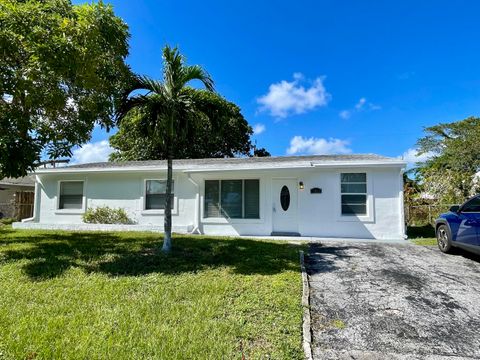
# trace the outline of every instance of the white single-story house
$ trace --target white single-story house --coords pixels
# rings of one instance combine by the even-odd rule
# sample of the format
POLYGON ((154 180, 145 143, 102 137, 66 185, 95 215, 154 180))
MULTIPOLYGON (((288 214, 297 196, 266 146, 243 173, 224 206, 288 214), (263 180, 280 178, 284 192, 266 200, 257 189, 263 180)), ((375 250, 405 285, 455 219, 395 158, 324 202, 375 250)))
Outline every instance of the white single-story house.
MULTIPOLYGON (((367 154, 363 155, 334 155, 177 160, 173 162, 174 191, 172 218, 174 232, 214 235, 299 236, 398 239, 405 238, 402 173, 407 163, 398 159, 367 154)), ((36 178, 34 216, 21 223, 14 223, 15 228, 122 230, 148 230, 159 231, 163 230, 166 169, 166 161, 131 161, 94 163, 38 170, 34 173, 36 178), (87 209, 101 206, 123 208, 134 221, 135 225, 110 225, 84 224, 81 216, 87 209)))

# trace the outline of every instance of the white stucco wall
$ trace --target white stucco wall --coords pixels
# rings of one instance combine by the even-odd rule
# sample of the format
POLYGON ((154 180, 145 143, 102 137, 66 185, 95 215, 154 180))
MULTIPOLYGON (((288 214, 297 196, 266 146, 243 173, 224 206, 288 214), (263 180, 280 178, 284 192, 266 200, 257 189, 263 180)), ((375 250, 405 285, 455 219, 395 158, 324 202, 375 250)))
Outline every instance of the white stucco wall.
MULTIPOLYGON (((115 208, 123 208, 138 225, 148 225, 163 226, 163 211, 155 210, 144 210, 144 188, 146 179, 164 179, 165 175, 161 172, 153 172, 146 174, 122 174, 118 173, 74 174, 63 175, 51 174, 39 176, 39 218, 35 221, 47 224, 75 224, 82 223, 82 215, 86 208, 106 205, 115 208), (58 198, 59 184, 60 180, 84 180, 84 210, 58 210, 58 198)), ((190 215, 194 209, 196 193, 193 185, 184 174, 175 174, 174 210, 172 212, 174 225, 182 231, 193 227, 194 218, 190 215)))
MULTIPOLYGON (((174 231, 185 232, 193 230, 197 225, 201 233, 213 235, 270 235, 272 231, 272 206, 274 198, 280 194, 272 194, 272 180, 277 179, 289 179, 304 182, 304 190, 298 189, 297 219, 296 224, 292 224, 292 230, 304 236, 398 239, 403 237, 404 233, 402 203, 401 167, 361 168, 317 168, 280 170, 236 171, 182 173, 175 173, 175 202, 173 214, 174 231), (204 179, 260 179, 260 219, 204 219, 203 214, 204 179), (340 172, 366 172, 368 188, 368 215, 362 217, 340 216, 340 172), (322 189, 322 194, 311 194, 310 189, 317 186, 322 189)), ((47 174, 39 175, 38 217, 34 221, 41 224, 81 224, 81 211, 70 212, 58 209, 58 189, 60 180, 85 180, 85 208, 105 205, 124 208, 132 219, 139 225, 163 226, 163 211, 144 211, 144 179, 165 179, 165 172, 143 173, 117 173, 47 174)))
MULTIPOLYGON (((294 179, 298 184, 301 180, 304 184, 304 190, 298 189, 297 224, 291 228, 292 232, 297 232, 304 236, 393 239, 403 238, 404 234, 403 216, 401 199, 402 191, 401 173, 399 168, 374 168, 317 169, 252 172, 242 172, 242 178, 260 178, 261 197, 260 206, 260 220, 248 220, 204 219, 202 207, 201 229, 203 233, 219 235, 270 235, 272 231, 272 211, 273 197, 280 195, 272 192, 272 180, 277 179, 294 179), (368 202, 367 200, 368 215, 360 217, 350 216, 341 216, 340 177, 341 172, 367 172, 368 202), (321 194, 311 194, 310 189, 316 187, 323 189, 321 194)), ((204 179, 217 179, 240 178, 234 172, 224 173, 191 175, 201 186, 201 201, 203 205, 204 179)))

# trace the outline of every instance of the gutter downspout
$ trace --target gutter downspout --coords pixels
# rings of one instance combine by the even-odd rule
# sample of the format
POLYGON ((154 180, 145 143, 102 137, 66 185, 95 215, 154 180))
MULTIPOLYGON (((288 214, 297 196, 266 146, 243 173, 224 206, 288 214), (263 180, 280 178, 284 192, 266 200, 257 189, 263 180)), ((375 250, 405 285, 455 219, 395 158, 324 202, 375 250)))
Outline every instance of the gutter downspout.
POLYGON ((399 181, 400 185, 400 193, 399 191, 400 199, 400 228, 402 232, 402 236, 404 240, 408 239, 408 237, 406 233, 406 228, 407 226, 405 222, 405 215, 404 194, 404 184, 403 177, 405 170, 405 168, 401 168, 400 173, 400 177, 399 181))
POLYGON ((34 197, 33 212, 33 216, 29 218, 22 219, 21 221, 22 223, 33 222, 37 222, 38 218, 37 214, 39 206, 38 205, 39 200, 40 202, 39 189, 40 191, 39 182, 39 178, 37 174, 35 178, 34 197))
POLYGON ((194 223, 194 227, 191 232, 191 234, 201 234, 201 232, 199 228, 199 220, 200 212, 199 208, 200 204, 200 191, 199 184, 194 181, 191 177, 191 176, 190 172, 186 175, 188 176, 188 180, 197 188, 195 202, 194 223))

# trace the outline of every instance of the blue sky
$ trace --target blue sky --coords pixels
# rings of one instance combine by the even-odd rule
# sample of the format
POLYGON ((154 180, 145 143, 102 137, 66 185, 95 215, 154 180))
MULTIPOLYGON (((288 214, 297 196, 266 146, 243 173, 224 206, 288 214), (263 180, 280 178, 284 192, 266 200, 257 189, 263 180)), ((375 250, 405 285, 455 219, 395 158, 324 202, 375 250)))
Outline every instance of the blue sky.
MULTIPOLYGON (((411 159, 416 140, 421 136, 423 127, 479 115, 480 87, 480 32, 478 25, 479 1, 338 1, 199 1, 111 0, 115 13, 128 23, 131 33, 129 64, 135 72, 159 78, 161 74, 161 49, 165 44, 178 45, 190 63, 203 65, 214 79, 217 91, 231 101, 239 105, 245 118, 258 130, 254 137, 260 147, 265 147, 274 155, 321 153, 374 153, 397 157, 407 152, 411 159)), ((97 129, 90 144, 75 153, 76 161, 97 160, 110 151, 104 141, 109 135, 97 129)))

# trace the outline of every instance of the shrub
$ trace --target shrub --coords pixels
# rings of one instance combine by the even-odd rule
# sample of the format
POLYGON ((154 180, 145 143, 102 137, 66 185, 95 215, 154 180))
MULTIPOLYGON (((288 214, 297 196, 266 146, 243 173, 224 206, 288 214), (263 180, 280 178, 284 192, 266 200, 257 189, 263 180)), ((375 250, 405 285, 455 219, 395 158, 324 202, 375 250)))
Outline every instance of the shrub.
POLYGON ((86 212, 83 214, 82 218, 85 223, 102 224, 132 224, 135 222, 129 218, 125 210, 121 208, 111 208, 107 206, 92 208, 88 208, 86 212))
POLYGON ((16 221, 18 221, 14 218, 1 218, 0 221, 0 225, 9 225, 16 221))

